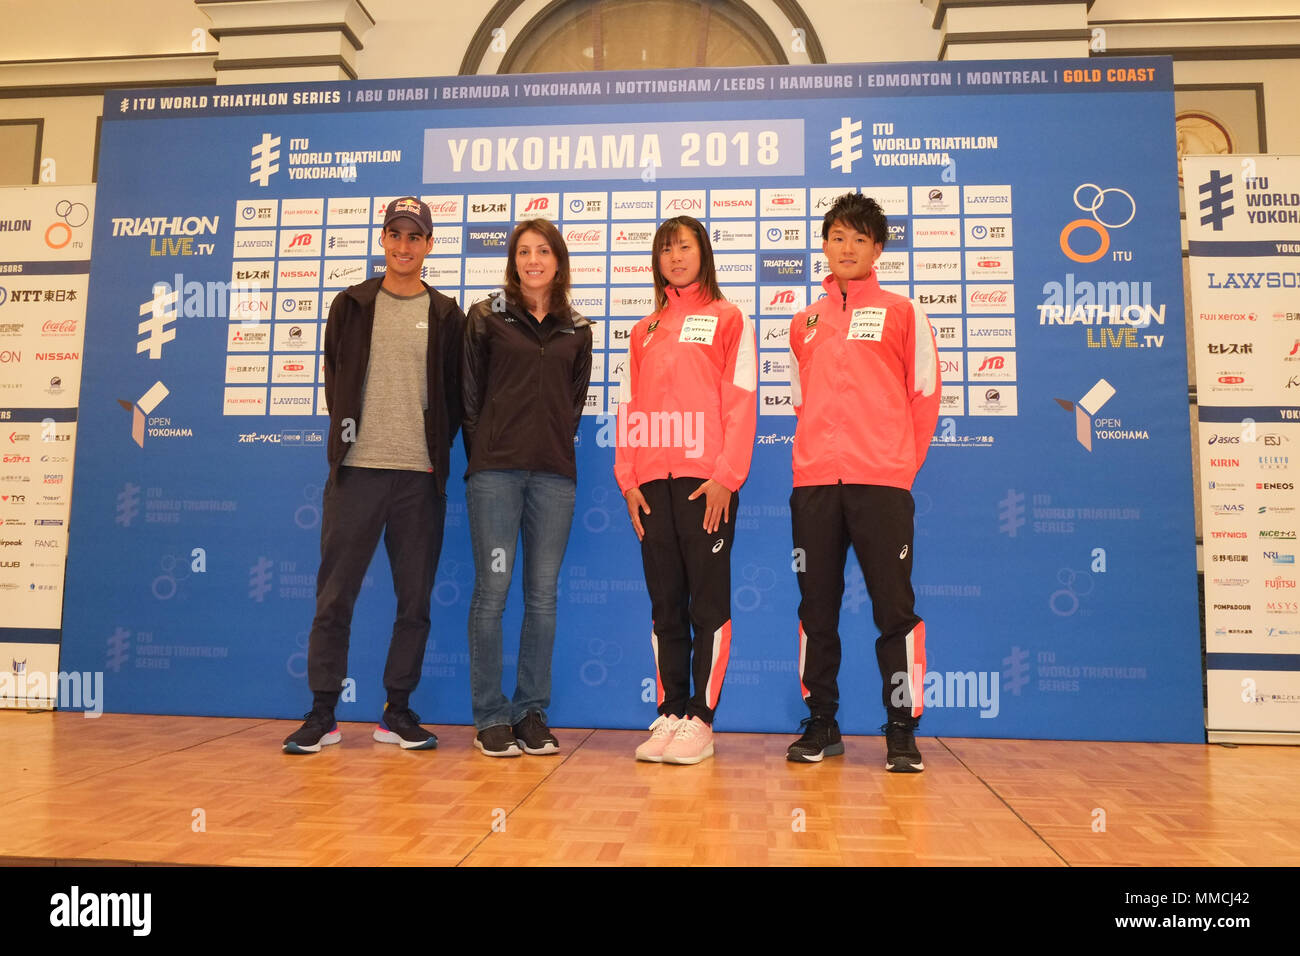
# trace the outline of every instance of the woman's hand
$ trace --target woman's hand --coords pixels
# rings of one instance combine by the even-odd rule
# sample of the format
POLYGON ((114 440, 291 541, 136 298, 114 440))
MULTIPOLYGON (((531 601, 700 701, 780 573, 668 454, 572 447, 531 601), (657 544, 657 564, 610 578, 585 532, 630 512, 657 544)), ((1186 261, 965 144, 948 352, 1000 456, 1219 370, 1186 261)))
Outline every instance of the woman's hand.
POLYGON ((724 486, 710 478, 699 486, 694 493, 689 496, 688 500, 694 500, 703 494, 706 499, 706 510, 702 529, 711 534, 717 531, 721 523, 729 523, 729 514, 732 492, 724 486))
POLYGON ((639 488, 634 485, 625 495, 629 516, 639 541, 644 538, 644 530, 641 520, 640 513, 643 509, 646 514, 650 514, 651 510, 639 488))

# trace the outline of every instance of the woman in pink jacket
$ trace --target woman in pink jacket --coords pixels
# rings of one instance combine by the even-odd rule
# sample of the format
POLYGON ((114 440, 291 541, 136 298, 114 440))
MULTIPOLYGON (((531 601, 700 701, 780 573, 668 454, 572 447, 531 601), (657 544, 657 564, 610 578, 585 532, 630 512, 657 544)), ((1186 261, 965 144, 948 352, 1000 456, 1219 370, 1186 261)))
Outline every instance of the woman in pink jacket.
POLYGON ((652 256, 657 311, 638 322, 631 334, 619 405, 615 474, 640 542, 653 620, 651 640, 655 658, 659 716, 651 726, 652 736, 635 751, 638 761, 696 764, 713 755, 712 725, 729 657, 731 636, 730 557, 740 488, 748 474, 756 428, 756 351, 753 321, 721 296, 707 232, 696 219, 684 216, 666 220, 654 237, 652 256))

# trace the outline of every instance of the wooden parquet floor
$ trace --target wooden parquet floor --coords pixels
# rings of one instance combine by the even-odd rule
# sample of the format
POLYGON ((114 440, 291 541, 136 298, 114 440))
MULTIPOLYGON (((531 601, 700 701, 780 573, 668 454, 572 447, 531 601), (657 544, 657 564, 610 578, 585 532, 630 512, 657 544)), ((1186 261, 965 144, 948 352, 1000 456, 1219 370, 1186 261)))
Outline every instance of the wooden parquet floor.
POLYGON ((557 729, 563 750, 557 757, 486 758, 472 747, 472 728, 438 726, 439 750, 413 753, 371 741, 371 724, 342 724, 343 742, 311 757, 282 755, 278 742, 297 725, 289 721, 2 712, 0 716, 0 863, 105 861, 218 865, 496 865, 1207 866, 1300 866, 1300 754, 1291 748, 935 738, 918 738, 928 769, 918 776, 885 773, 883 738, 845 737, 847 755, 816 765, 790 765, 783 756, 792 735, 719 734, 715 758, 694 767, 639 764, 631 757, 644 732, 557 729))

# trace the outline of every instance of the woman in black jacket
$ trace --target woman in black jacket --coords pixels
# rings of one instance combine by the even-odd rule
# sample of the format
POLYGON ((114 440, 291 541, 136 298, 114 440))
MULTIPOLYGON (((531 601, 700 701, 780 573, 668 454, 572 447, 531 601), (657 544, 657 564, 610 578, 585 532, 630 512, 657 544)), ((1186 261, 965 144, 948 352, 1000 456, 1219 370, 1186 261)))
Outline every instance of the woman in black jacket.
POLYGON ((467 317, 462 383, 464 411, 463 431, 468 461, 466 495, 476 575, 468 625, 475 745, 488 756, 558 753, 558 743, 547 727, 559 573, 572 522, 576 479, 574 441, 586 400, 591 369, 592 337, 590 322, 569 307, 569 256, 561 234, 548 220, 536 219, 518 223, 510 238, 504 289, 472 307, 467 317), (510 700, 502 693, 502 618, 520 536, 523 548, 525 610, 520 639, 516 688, 510 700))

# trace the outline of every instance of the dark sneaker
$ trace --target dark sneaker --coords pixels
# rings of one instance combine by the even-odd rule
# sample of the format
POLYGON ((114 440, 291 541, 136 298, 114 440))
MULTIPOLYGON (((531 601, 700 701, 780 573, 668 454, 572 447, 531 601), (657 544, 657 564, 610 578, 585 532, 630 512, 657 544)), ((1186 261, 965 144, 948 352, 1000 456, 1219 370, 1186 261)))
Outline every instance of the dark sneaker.
POLYGON ((896 721, 892 721, 881 726, 881 731, 887 738, 887 758, 886 769, 891 772, 908 773, 922 772, 924 768, 923 762, 915 741, 914 733, 916 726, 915 722, 908 723, 896 721))
POLYGON ((530 712, 512 727, 514 736, 519 747, 526 753, 532 755, 544 755, 557 753, 559 749, 558 741, 550 731, 540 713, 530 712))
POLYGON ((802 737, 788 747, 787 759, 792 762, 820 762, 825 756, 836 756, 844 754, 844 747, 838 725, 834 718, 817 715, 802 720, 800 725, 804 730, 802 737))
POLYGON ((478 730, 474 742, 475 746, 487 756, 498 757, 515 757, 523 755, 517 744, 513 728, 505 723, 478 730))
POLYGON ((419 726, 419 715, 407 708, 391 708, 386 705, 385 710, 373 733, 373 740, 383 743, 399 744, 402 749, 416 750, 437 749, 437 736, 419 726))
POLYGON ((294 733, 285 739, 282 746, 283 752, 291 754, 305 754, 319 752, 324 745, 338 744, 342 738, 332 711, 314 710, 305 715, 305 723, 294 733))

